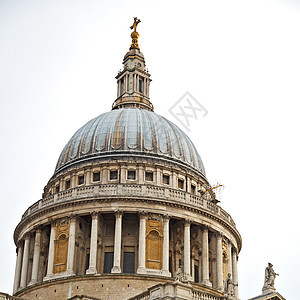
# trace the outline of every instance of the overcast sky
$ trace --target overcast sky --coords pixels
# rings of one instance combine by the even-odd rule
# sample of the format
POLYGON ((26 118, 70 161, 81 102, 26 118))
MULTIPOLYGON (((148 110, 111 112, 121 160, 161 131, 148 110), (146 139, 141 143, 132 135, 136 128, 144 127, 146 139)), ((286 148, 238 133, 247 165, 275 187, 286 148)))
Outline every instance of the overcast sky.
POLYGON ((239 256, 239 287, 241 300, 260 295, 264 280, 264 270, 269 261, 273 263, 275 271, 281 275, 275 279, 276 290, 289 300, 299 300, 300 239, 299 226, 299 193, 300 145, 299 141, 300 63, 300 4, 299 0, 155 1, 22 1, 0 0, 0 164, 1 204, 0 291, 12 293, 15 262, 15 247, 12 237, 14 229, 26 209, 40 198, 44 187, 52 175, 60 152, 75 131, 93 117, 110 110, 117 91, 115 76, 122 65, 122 60, 130 45, 130 26, 135 15, 141 19, 138 29, 140 36, 139 43, 152 77, 150 96, 156 112, 166 117, 183 128, 169 110, 187 90, 209 113, 205 116, 199 115, 186 130, 196 146, 203 160, 208 178, 212 184, 219 182, 225 185, 220 204, 234 219, 243 239, 243 246, 239 256))

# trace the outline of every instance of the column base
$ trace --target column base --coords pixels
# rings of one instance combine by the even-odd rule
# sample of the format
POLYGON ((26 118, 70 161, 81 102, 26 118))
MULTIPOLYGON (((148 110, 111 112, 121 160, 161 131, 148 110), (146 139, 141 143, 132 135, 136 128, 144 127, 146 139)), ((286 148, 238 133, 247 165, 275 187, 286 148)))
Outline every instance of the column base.
POLYGON ((162 276, 171 277, 171 273, 167 270, 161 270, 161 274, 162 276))
POLYGON ((111 269, 111 273, 121 273, 121 270, 119 266, 115 266, 111 269))
POLYGON ((208 287, 212 287, 212 283, 208 280, 204 280, 200 283, 208 287))
POLYGON ((53 278, 54 276, 54 274, 47 274, 43 279, 43 281, 47 281, 53 278))
POLYGON ((71 276, 76 275, 73 270, 68 270, 64 272, 63 275, 64 276, 71 276))
POLYGON ((86 272, 86 274, 96 274, 97 272, 96 268, 92 267, 90 267, 86 272))
POLYGON ((28 287, 29 286, 33 285, 37 283, 37 280, 32 280, 28 283, 28 287))
POLYGON ((147 271, 145 267, 138 267, 137 272, 137 274, 147 274, 147 271))

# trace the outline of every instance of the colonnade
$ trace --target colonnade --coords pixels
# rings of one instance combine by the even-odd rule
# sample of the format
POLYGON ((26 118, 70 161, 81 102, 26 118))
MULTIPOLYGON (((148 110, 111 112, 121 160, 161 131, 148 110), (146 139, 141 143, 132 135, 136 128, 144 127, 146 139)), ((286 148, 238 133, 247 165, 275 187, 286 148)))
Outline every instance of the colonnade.
MULTIPOLYGON (((26 233, 18 243, 14 285, 14 293, 20 289, 38 282, 39 265, 41 246, 41 226, 34 229, 34 246, 31 278, 26 278, 29 274, 28 270, 30 241, 30 233, 26 233)), ((225 237, 219 232, 214 232, 206 226, 201 225, 202 236, 201 241, 202 250, 201 253, 201 284, 208 287, 212 287, 209 270, 209 231, 216 236, 216 288, 221 291, 223 290, 223 273, 222 244, 225 237)), ((90 244, 89 267, 86 271, 86 274, 96 274, 101 272, 97 270, 98 250, 99 213, 93 212, 91 215, 91 233, 90 244)), ((191 220, 184 220, 183 231, 183 281, 192 281, 191 270, 191 220)), ((115 214, 115 226, 113 262, 111 273, 122 273, 121 263, 122 243, 122 220, 123 212, 117 211, 115 214)), ((138 274, 147 274, 146 261, 146 224, 148 216, 142 212, 139 216, 138 262, 137 271, 138 274)), ((75 275, 74 270, 75 248, 76 239, 75 238, 77 217, 72 215, 69 220, 69 231, 68 250, 66 271, 59 276, 75 275)), ((162 276, 171 277, 169 262, 170 251, 169 250, 169 240, 170 216, 162 216, 163 226, 162 268, 158 274, 162 276)), ((48 256, 47 273, 43 281, 54 278, 58 275, 53 273, 56 223, 52 221, 50 235, 48 256)), ((227 239, 228 265, 228 273, 232 274, 233 283, 238 284, 237 261, 237 250, 227 239)))

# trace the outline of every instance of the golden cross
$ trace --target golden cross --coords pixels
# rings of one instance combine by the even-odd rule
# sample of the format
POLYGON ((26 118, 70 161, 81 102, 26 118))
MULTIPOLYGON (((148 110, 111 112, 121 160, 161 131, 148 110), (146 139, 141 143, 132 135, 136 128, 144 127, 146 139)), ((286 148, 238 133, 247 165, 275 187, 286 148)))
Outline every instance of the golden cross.
POLYGON ((134 32, 136 32, 137 25, 141 22, 140 19, 139 19, 136 17, 134 17, 134 22, 132 26, 131 25, 130 29, 134 29, 134 32))

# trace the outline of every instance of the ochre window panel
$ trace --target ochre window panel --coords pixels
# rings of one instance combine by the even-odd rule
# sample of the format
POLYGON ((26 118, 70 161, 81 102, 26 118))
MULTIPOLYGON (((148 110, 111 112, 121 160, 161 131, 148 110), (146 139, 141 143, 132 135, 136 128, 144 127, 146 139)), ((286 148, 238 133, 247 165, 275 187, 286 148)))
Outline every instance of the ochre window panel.
POLYGON ((162 257, 163 235, 163 225, 161 221, 155 220, 149 220, 147 221, 146 248, 146 268, 149 269, 161 270, 162 266, 162 257))
POLYGON ((69 224, 65 223, 63 224, 58 224, 56 227, 56 232, 54 244, 54 253, 53 272, 56 273, 61 273, 65 271, 66 271, 67 263, 68 250, 69 232, 69 224))
POLYGON ((65 271, 66 271, 67 264, 68 248, 68 239, 66 235, 64 234, 62 234, 59 238, 58 240, 55 240, 54 259, 54 265, 53 272, 56 273, 61 273, 65 271))

